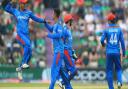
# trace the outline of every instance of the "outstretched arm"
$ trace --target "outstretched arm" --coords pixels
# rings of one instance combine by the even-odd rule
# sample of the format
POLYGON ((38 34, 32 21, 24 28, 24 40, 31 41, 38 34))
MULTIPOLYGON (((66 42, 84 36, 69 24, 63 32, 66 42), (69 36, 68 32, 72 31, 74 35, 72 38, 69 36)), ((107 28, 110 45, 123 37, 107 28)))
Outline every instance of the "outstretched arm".
POLYGON ((50 39, 54 39, 61 38, 62 37, 60 33, 56 33, 54 34, 48 33, 47 37, 52 38, 50 39))
POLYGON ((121 32, 120 39, 122 49, 123 57, 125 57, 125 44, 123 34, 122 30, 121 32))
POLYGON ((63 32, 61 27, 56 26, 55 28, 58 30, 54 33, 53 34, 49 33, 48 33, 47 37, 51 38, 52 39, 57 39, 62 38, 63 34, 62 32, 63 32))
POLYGON ((51 32, 54 31, 52 29, 53 27, 49 24, 47 24, 49 23, 44 20, 46 19, 40 18, 36 16, 31 12, 30 17, 31 19, 35 21, 40 23, 44 23, 46 28, 51 32))
POLYGON ((15 10, 15 8, 13 8, 13 4, 11 3, 14 3, 14 0, 13 0, 10 2, 9 0, 5 1, 7 0, 3 0, 3 6, 4 10, 11 14, 13 14, 15 10))
POLYGON ((37 22, 42 23, 44 22, 44 19, 42 18, 40 18, 36 16, 31 12, 30 17, 31 19, 37 22))
POLYGON ((53 32, 53 26, 52 26, 46 22, 45 25, 46 28, 51 32, 53 32))
POLYGON ((103 47, 105 46, 105 43, 104 42, 106 38, 106 30, 105 30, 102 35, 101 38, 101 40, 100 40, 103 47))

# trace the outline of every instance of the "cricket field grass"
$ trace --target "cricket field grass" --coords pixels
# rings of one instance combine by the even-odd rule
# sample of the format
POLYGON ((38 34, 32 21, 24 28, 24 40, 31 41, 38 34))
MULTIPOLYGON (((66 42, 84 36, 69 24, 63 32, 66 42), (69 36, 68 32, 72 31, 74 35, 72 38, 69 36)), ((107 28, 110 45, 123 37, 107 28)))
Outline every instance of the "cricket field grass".
MULTIPOLYGON (((48 89, 49 84, 45 83, 0 83, 0 89, 48 89)), ((72 84, 73 88, 74 89, 108 89, 107 86, 108 85, 102 84, 72 84)), ((124 86, 120 89, 128 89, 128 85, 122 85, 124 86)), ((55 87, 55 89, 60 89, 57 84, 55 87)), ((117 89, 117 87, 115 84, 115 89, 117 89)))

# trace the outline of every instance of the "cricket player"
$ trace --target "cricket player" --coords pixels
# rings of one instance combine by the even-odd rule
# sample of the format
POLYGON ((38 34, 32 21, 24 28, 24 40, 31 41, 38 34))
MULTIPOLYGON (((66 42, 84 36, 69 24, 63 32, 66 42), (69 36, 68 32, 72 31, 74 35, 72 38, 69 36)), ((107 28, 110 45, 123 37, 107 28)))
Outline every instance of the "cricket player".
MULTIPOLYGON (((64 17, 64 23, 63 30, 63 34, 64 48, 64 62, 66 70, 69 72, 69 80, 73 79, 76 74, 77 74, 77 70, 75 66, 75 60, 79 59, 78 58, 75 53, 75 52, 72 47, 72 41, 73 39, 71 31, 72 30, 73 18, 71 14, 66 14, 64 17)), ((58 84, 62 89, 64 89, 64 83, 62 79, 60 77, 58 84)))
POLYGON ((116 24, 117 20, 116 18, 117 18, 115 14, 111 13, 110 13, 107 18, 109 27, 104 30, 104 31, 101 38, 101 43, 104 48, 106 45, 106 70, 107 80, 109 88, 110 89, 114 89, 113 82, 113 68, 115 65, 115 68, 117 76, 117 81, 118 89, 121 89, 122 83, 122 72, 120 54, 120 45, 121 43, 123 57, 125 57, 125 45, 123 35, 122 29, 116 24), (106 44, 105 42, 106 39, 106 44))
POLYGON ((75 60, 77 60, 78 59, 76 55, 74 49, 73 51, 72 42, 73 39, 71 31, 72 29, 73 19, 71 14, 68 14, 64 16, 64 20, 65 24, 63 32, 64 36, 63 35, 64 45, 64 56, 65 66, 68 71, 70 71, 70 80, 76 75, 77 71, 76 67, 75 66, 75 60))
POLYGON ((45 35, 49 38, 53 40, 53 48, 54 52, 53 59, 53 63, 51 69, 51 81, 49 89, 54 89, 54 84, 55 86, 56 80, 57 80, 59 75, 61 75, 62 79, 64 80, 65 88, 68 89, 72 89, 72 87, 69 80, 68 72, 65 72, 64 67, 63 69, 62 64, 64 53, 64 49, 63 38, 62 40, 63 36, 63 27, 59 20, 60 14, 60 10, 58 9, 54 9, 54 14, 53 18, 55 22, 56 23, 52 26, 47 23, 47 21, 45 24, 46 28, 51 32, 49 33, 46 32, 45 35))
POLYGON ((19 9, 17 9, 13 7, 13 3, 15 3, 18 1, 16 0, 10 0, 12 1, 8 0, 3 0, 3 4, 2 2, 5 11, 6 11, 14 16, 15 16, 15 17, 17 21, 16 27, 17 29, 17 34, 16 38, 19 44, 23 47, 24 51, 24 52, 23 56, 22 61, 18 68, 16 68, 16 71, 21 71, 22 68, 29 68, 29 65, 28 64, 32 55, 31 43, 29 35, 29 20, 31 19, 37 22, 42 23, 44 22, 44 19, 39 18, 35 16, 32 12, 32 11, 25 9, 26 3, 27 5, 28 0, 19 0, 19 9))

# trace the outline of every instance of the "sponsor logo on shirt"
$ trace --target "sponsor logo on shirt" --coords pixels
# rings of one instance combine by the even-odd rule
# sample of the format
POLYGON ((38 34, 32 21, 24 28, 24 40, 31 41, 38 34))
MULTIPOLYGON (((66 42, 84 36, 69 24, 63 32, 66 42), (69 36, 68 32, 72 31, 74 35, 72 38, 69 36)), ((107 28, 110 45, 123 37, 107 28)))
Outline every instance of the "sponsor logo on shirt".
POLYGON ((27 16, 18 16, 18 19, 27 19, 27 16))

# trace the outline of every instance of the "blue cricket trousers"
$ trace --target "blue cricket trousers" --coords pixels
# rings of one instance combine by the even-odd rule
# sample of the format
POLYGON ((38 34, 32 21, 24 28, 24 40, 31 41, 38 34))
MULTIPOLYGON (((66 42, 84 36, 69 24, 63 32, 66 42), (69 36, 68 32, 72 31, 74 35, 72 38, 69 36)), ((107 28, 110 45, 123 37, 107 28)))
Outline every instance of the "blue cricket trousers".
POLYGON ((18 43, 22 46, 24 51, 22 61, 20 65, 18 66, 21 67, 22 65, 22 64, 26 63, 27 65, 30 60, 32 55, 31 42, 28 34, 19 33, 21 34, 17 34, 16 39, 18 43))
POLYGON ((113 68, 115 67, 116 72, 117 76, 117 82, 123 83, 122 82, 122 70, 121 65, 120 54, 118 53, 109 53, 107 54, 106 55, 106 59, 107 57, 106 62, 106 76, 109 88, 110 89, 114 89, 113 82, 113 68))
POLYGON ((70 82, 68 79, 68 73, 63 69, 62 65, 63 55, 65 54, 61 53, 57 52, 59 53, 54 53, 53 61, 51 69, 51 82, 49 88, 50 89, 54 89, 54 85, 55 85, 57 78, 58 80, 58 78, 60 74, 63 80, 64 80, 65 86, 66 89, 72 89, 70 82))
POLYGON ((68 72, 69 70, 70 72, 69 80, 70 78, 70 81, 73 77, 74 79, 74 77, 77 73, 77 70, 75 66, 75 61, 72 57, 72 50, 70 53, 70 50, 66 50, 65 48, 64 53, 64 58, 65 66, 68 72))

